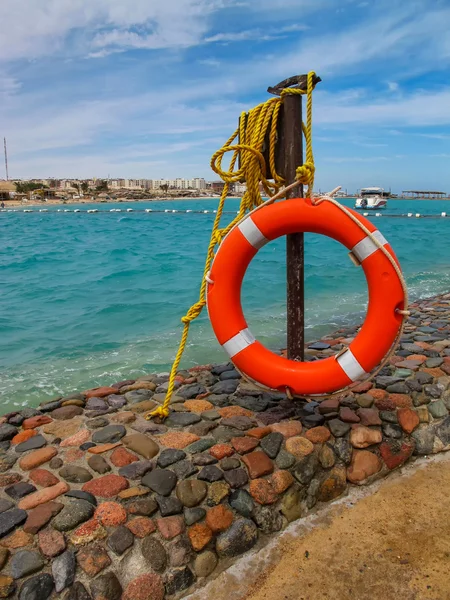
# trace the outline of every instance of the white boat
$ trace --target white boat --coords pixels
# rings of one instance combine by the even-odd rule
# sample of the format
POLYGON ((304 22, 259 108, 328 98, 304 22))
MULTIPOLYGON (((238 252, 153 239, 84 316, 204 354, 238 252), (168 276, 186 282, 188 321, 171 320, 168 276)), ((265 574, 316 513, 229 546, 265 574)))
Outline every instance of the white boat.
POLYGON ((362 188, 360 191, 360 195, 356 198, 355 207, 357 209, 371 210, 375 210, 382 209, 387 207, 387 199, 384 194, 384 189, 377 187, 369 187, 367 188, 362 188))

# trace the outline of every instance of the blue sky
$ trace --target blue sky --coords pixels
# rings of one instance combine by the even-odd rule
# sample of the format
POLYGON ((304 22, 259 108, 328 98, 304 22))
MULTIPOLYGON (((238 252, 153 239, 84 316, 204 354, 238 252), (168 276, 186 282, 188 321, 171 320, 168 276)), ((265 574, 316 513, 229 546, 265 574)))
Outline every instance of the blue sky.
POLYGON ((209 158, 234 129, 240 112, 268 98, 266 88, 291 75, 314 70, 324 79, 315 92, 314 138, 317 172, 316 183, 323 191, 339 185, 349 189, 376 184, 397 191, 410 188, 450 190, 450 0, 107 0, 0 0, 0 135, 8 138, 11 177, 136 177, 143 178, 202 177, 216 179, 209 167, 209 158))

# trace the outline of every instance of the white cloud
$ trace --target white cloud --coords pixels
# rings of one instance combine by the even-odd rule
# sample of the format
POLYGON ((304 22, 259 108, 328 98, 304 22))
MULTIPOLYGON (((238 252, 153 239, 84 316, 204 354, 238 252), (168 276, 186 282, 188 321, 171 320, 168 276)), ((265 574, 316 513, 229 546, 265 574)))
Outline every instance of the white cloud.
POLYGON ((387 83, 389 91, 394 92, 398 91, 399 89, 399 85, 397 82, 391 81, 387 83))

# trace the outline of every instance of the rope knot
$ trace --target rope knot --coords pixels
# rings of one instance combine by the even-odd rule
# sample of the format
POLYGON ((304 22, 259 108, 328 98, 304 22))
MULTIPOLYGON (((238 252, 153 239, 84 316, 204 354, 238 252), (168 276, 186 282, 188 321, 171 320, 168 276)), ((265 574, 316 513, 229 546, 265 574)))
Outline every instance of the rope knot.
POLYGON ((167 408, 162 407, 164 406, 159 406, 153 411, 149 412, 145 414, 145 418, 146 420, 150 420, 154 417, 159 417, 163 419, 167 418, 169 416, 170 412, 167 408))
POLYGON ((296 178, 303 184, 310 186, 312 181, 314 180, 315 170, 314 163, 307 161, 301 166, 297 167, 296 172, 296 178))
POLYGON ((184 324, 188 324, 197 318, 200 314, 203 308, 206 304, 206 301, 202 300, 203 301, 199 301, 190 308, 186 314, 186 315, 181 318, 181 320, 184 324))

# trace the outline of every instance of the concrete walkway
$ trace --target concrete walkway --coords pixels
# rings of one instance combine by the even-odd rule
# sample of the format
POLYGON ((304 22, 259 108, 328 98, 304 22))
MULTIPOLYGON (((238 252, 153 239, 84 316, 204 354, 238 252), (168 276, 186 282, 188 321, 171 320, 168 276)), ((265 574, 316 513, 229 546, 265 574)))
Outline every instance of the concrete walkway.
POLYGON ((267 547, 243 559, 209 585, 191 596, 192 600, 211 598, 219 600, 448 600, 450 596, 450 460, 444 455, 407 467, 403 475, 395 475, 367 490, 358 490, 339 504, 335 504, 301 524, 294 524, 267 547))

